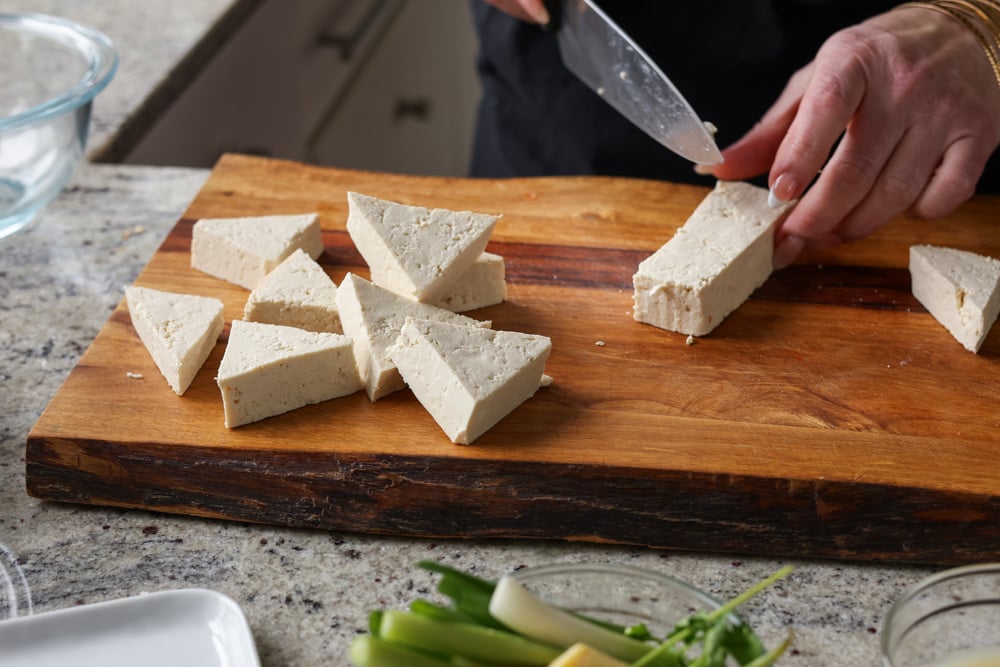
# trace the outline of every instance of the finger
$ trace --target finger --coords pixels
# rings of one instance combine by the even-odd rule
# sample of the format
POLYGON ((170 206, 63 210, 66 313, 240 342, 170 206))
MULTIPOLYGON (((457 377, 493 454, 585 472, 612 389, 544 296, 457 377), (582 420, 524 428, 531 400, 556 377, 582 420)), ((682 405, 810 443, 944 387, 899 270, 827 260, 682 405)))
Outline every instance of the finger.
POLYGON ((825 233, 818 233, 808 239, 794 235, 786 235, 778 245, 784 247, 776 251, 775 265, 787 265, 806 247, 823 248, 866 237, 879 229, 900 214, 908 210, 921 217, 938 218, 949 214, 974 194, 977 181, 991 152, 982 150, 983 141, 970 137, 953 143, 946 151, 940 162, 927 156, 937 155, 938 151, 927 148, 928 144, 921 135, 925 128, 911 131, 903 140, 868 197, 837 226, 825 233))
POLYGON ((828 243, 836 227, 868 196, 892 155, 902 135, 902 130, 892 124, 887 102, 880 91, 872 90, 861 105, 833 155, 814 184, 784 222, 781 229, 781 234, 800 236, 813 245, 821 242, 828 243))
POLYGON ((514 17, 527 22, 538 23, 543 25, 548 24, 550 19, 549 14, 544 5, 543 0, 485 0, 486 3, 514 17))
POLYGON ((940 160, 941 146, 945 145, 944 124, 938 123, 931 127, 923 127, 910 129, 902 138, 868 194, 843 220, 833 231, 836 239, 841 242, 859 239, 876 231, 898 215, 909 209, 913 205, 929 183, 940 160))
POLYGON ((773 195, 781 201, 789 201, 800 196, 826 161, 832 148, 851 120, 868 90, 868 78, 863 65, 852 49, 849 40, 839 33, 828 40, 817 57, 812 76, 789 128, 776 153, 769 180, 773 195))
POLYGON ((950 144, 924 190, 914 204, 911 210, 915 215, 928 218, 938 218, 949 214, 974 194, 976 185, 994 148, 991 144, 973 136, 966 136, 950 144))
POLYGON ((759 121, 749 132, 722 152, 724 162, 702 172, 710 173, 723 180, 742 180, 751 178, 768 172, 774 159, 777 150, 794 117, 811 71, 811 66, 807 66, 792 77, 780 96, 759 121))

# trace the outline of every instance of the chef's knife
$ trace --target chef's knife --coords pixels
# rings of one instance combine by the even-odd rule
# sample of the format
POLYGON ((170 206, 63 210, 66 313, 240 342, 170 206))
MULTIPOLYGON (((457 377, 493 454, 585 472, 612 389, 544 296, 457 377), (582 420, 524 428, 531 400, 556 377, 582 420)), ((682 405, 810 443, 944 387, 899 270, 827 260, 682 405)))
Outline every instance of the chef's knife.
POLYGON ((546 0, 551 18, 550 27, 555 30, 562 60, 567 68, 619 112, 657 141, 676 153, 697 164, 719 164, 723 160, 712 134, 674 85, 632 39, 623 31, 591 0, 546 0))

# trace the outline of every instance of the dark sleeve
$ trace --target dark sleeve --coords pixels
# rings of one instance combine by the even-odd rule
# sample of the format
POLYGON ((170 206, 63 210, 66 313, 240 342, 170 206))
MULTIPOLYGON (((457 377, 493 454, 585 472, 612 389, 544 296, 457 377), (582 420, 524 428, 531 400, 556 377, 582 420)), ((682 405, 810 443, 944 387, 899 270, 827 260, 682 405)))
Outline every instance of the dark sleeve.
MULTIPOLYGON (((635 128, 563 67, 554 35, 530 24, 518 21, 478 0, 471 0, 476 31, 480 41, 477 68, 483 89, 470 172, 472 176, 489 177, 596 174, 641 177, 708 184, 711 180, 694 174, 692 165, 635 128)), ((707 0, 681 3, 640 0, 608 0, 598 3, 653 58, 702 118, 718 127, 717 140, 721 148, 733 142, 753 126, 779 95, 791 74, 811 60, 824 41, 835 32, 891 8, 896 2, 837 0, 707 0)), ((987 174, 982 189, 995 189, 986 183, 995 179, 987 174)))
MULTIPOLYGON (((707 182, 694 175, 690 164, 639 131, 571 75, 562 65, 554 35, 496 10, 480 0, 470 0, 480 45, 477 68, 483 88, 471 170, 472 176, 507 176, 593 174, 636 176, 683 181, 707 182)), ((856 10, 826 10, 829 19, 817 22, 816 11, 787 0, 704 0, 694 4, 621 0, 600 4, 659 65, 703 119, 719 128, 718 143, 723 146, 736 140, 756 122, 780 92, 791 73, 809 61, 825 36, 862 15, 856 10)))

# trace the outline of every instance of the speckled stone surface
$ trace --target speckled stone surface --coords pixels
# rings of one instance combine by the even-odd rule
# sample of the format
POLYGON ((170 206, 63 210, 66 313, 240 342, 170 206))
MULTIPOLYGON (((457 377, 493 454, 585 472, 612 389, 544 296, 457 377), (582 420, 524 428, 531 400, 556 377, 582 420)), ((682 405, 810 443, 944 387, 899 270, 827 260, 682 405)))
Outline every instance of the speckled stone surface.
POLYGON ((365 629, 368 610, 401 606, 432 587, 432 578, 412 566, 418 560, 431 557, 493 578, 522 567, 557 562, 595 561, 643 567, 684 579, 720 598, 730 597, 789 561, 796 569, 793 575, 746 606, 746 617, 772 642, 794 627, 793 652, 779 664, 805 666, 878 665, 878 629, 889 604, 908 586, 930 572, 927 568, 772 559, 742 556, 677 553, 636 548, 553 542, 474 542, 391 538, 287 529, 129 511, 43 503, 24 492, 24 444, 29 429, 120 299, 122 286, 133 280, 208 176, 205 171, 85 165, 67 190, 29 230, 0 242, 0 434, 0 618, 37 613, 147 592, 188 587, 206 587, 230 595, 247 614, 264 666, 346 665, 349 640, 365 629))
POLYGON ((186 84, 247 12, 252 10, 258 0, 172 0, 168 2, 138 2, 130 0, 0 0, 0 12, 28 12, 51 15, 80 23, 105 33, 114 43, 120 59, 118 71, 110 84, 94 101, 88 153, 92 159, 112 162, 121 161, 134 143, 166 107, 178 90, 186 84))
MULTIPOLYGON (((558 562, 603 562, 642 567, 681 578, 720 598, 730 597, 789 561, 796 569, 793 575, 748 604, 744 614, 771 643, 793 628, 796 637, 791 654, 779 664, 806 666, 878 665, 878 628, 889 605, 905 588, 930 572, 927 568, 770 559, 732 555, 686 554, 634 548, 567 543, 435 541, 304 531, 121 510, 42 503, 24 492, 24 442, 32 425, 121 297, 121 288, 134 279, 208 175, 204 171, 85 165, 65 192, 32 227, 0 243, 0 501, 0 620, 160 590, 202 586, 230 595, 246 612, 264 666, 346 665, 349 641, 366 628, 366 615, 372 608, 401 606, 432 588, 432 577, 412 567, 416 561, 431 557, 491 578, 527 566, 558 562)), ((103 31, 115 41, 123 60, 117 78, 96 102, 89 154, 114 160, 169 101, 172 91, 183 84, 253 0, 187 0, 172 2, 135 2, 131 0, 31 0, 30 10, 74 19, 103 31)), ((23 0, 0 0, 0 11, 24 10, 23 0)))

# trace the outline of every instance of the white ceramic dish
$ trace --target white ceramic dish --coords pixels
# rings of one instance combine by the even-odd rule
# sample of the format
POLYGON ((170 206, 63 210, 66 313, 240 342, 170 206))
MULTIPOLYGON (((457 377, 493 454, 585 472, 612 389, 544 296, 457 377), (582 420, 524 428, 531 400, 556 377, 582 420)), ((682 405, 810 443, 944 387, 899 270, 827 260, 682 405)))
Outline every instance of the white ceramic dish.
POLYGON ((233 600, 219 593, 203 589, 183 589, 154 593, 0 621, 0 664, 4 667, 162 667, 182 665, 186 667, 259 667, 259 660, 249 626, 241 609, 233 600))

